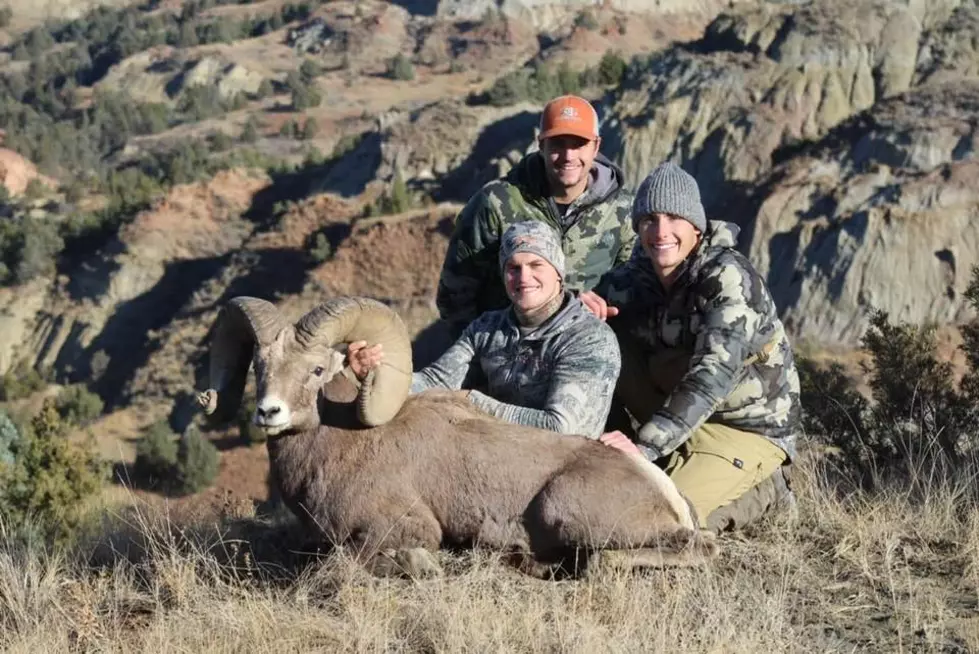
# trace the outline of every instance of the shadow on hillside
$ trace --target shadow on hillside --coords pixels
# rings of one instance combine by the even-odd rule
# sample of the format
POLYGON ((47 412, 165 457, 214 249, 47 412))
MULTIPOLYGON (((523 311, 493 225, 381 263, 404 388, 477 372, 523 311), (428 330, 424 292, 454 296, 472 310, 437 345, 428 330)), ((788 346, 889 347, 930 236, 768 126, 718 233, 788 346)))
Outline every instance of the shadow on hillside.
POLYGON ((438 190, 434 195, 434 199, 439 202, 453 201, 466 202, 472 194, 484 184, 496 177, 496 169, 487 165, 491 159, 515 148, 523 150, 533 139, 534 129, 537 125, 539 116, 535 113, 525 111, 487 126, 480 134, 470 150, 470 154, 463 163, 444 177, 438 190))
POLYGON ((439 3, 439 0, 391 0, 391 4, 399 6, 403 8, 413 15, 420 16, 426 16, 431 17, 436 15, 439 3))
POLYGON ((364 135, 355 148, 338 159, 333 159, 320 163, 311 163, 290 171, 270 173, 273 182, 254 195, 251 205, 242 216, 259 225, 267 225, 272 217, 275 204, 284 201, 299 201, 312 195, 328 192, 345 197, 354 197, 360 195, 374 178, 382 160, 380 133, 372 132, 364 135))
MULTIPOLYGON (((118 406, 121 392, 137 370, 145 364, 150 354, 159 344, 159 337, 150 333, 168 326, 175 315, 189 300, 202 283, 217 276, 227 263, 228 256, 196 260, 180 261, 168 264, 162 277, 151 289, 128 301, 119 304, 98 335, 85 350, 90 355, 101 350, 108 356, 108 363, 94 387, 106 403, 106 409, 110 410, 118 406)), ((82 347, 72 347, 67 342, 55 364, 56 371, 64 373, 70 367, 74 367, 74 374, 86 379, 92 371, 81 369, 80 362, 64 360, 73 352, 85 354, 82 347)))
POLYGON ((234 279, 226 288, 215 304, 222 305, 235 296, 246 295, 263 298, 272 301, 275 296, 296 294, 301 291, 306 279, 306 263, 299 252, 291 249, 271 249, 267 250, 250 251, 241 254, 250 258, 247 273, 234 279))
POLYGON ((78 246, 77 251, 86 253, 81 257, 68 252, 59 257, 57 273, 65 275, 68 279, 66 290, 70 300, 77 301, 87 299, 94 300, 102 296, 108 291, 112 276, 121 266, 116 257, 124 252, 125 247, 119 240, 109 240, 103 248, 78 246))
MULTIPOLYGON (((151 354, 160 346, 162 335, 153 333, 167 328, 177 317, 189 317, 195 315, 184 310, 195 293, 207 282, 218 277, 229 264, 230 256, 167 263, 163 276, 152 288, 131 300, 119 304, 98 335, 86 349, 66 342, 55 364, 56 371, 65 375, 70 367, 74 376, 89 378, 91 374, 87 363, 92 353, 104 350, 109 362, 94 387, 106 403, 106 409, 110 410, 125 402, 126 388, 138 370, 146 364, 151 354)), ((271 298, 279 293, 292 294, 300 291, 305 281, 305 266, 295 252, 278 249, 243 253, 251 259, 244 262, 248 272, 232 281, 216 303, 221 304, 237 294, 271 298)), ((76 340, 80 338, 80 333, 71 335, 76 340)), ((181 361, 179 365, 194 365, 181 361)))

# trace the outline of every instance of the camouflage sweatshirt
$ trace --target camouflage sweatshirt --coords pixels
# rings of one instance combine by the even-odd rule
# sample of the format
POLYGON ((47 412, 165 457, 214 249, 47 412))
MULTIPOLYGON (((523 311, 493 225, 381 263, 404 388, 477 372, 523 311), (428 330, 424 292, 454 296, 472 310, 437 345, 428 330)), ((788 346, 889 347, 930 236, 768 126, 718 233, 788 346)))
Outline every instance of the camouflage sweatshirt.
POLYGON ((628 261, 635 239, 630 217, 632 194, 623 191, 623 172, 600 154, 595 159, 588 188, 561 216, 555 203, 549 194, 542 156, 536 152, 528 155, 503 178, 489 183, 473 196, 458 216, 441 272, 436 301, 441 317, 452 325, 456 334, 485 311, 505 308, 508 302, 500 274, 498 258, 499 240, 509 225, 526 220, 539 220, 552 226, 561 235, 567 266, 564 288, 575 291, 590 290, 613 266, 628 261))
POLYGON ((660 410, 640 429, 639 440, 651 458, 660 458, 677 448, 701 425, 708 421, 763 435, 793 458, 800 423, 799 380, 789 342, 764 281, 750 263, 735 247, 739 228, 731 223, 711 221, 702 243, 684 264, 673 286, 665 291, 642 247, 637 247, 630 261, 607 275, 596 290, 613 306, 620 307, 620 314, 609 322, 618 333, 626 332, 645 347, 650 357, 666 349, 684 349, 691 354, 689 367, 660 410))
POLYGON ((617 341, 610 327, 589 313, 578 298, 567 292, 561 309, 550 319, 529 333, 523 335, 511 308, 487 312, 468 326, 458 340, 433 364, 414 374, 411 392, 416 393, 431 388, 460 389, 471 365, 479 366, 487 383, 487 394, 474 389, 468 397, 478 408, 505 421, 571 434, 578 434, 596 438, 602 433, 610 408, 612 396, 621 365, 617 341))

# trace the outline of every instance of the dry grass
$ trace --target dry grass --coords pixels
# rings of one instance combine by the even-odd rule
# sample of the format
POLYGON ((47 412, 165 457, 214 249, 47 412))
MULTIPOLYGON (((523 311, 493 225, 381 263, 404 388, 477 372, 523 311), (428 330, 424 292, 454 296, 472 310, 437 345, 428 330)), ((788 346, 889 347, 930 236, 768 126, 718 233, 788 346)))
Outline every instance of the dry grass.
POLYGON ((371 577, 346 556, 303 553, 297 526, 286 516, 259 518, 230 506, 218 519, 187 526, 175 517, 144 509, 110 519, 97 542, 72 554, 50 556, 6 538, 0 548, 0 648, 10 652, 83 651, 205 651, 636 652, 784 652, 869 651, 962 652, 979 650, 976 614, 979 583, 979 512, 966 484, 934 483, 913 497, 895 490, 873 496, 840 494, 815 465, 802 467, 800 518, 796 522, 776 521, 722 541, 723 553, 714 566, 699 570, 650 571, 579 581, 548 582, 523 577, 486 552, 444 553, 445 578, 419 582, 371 577))

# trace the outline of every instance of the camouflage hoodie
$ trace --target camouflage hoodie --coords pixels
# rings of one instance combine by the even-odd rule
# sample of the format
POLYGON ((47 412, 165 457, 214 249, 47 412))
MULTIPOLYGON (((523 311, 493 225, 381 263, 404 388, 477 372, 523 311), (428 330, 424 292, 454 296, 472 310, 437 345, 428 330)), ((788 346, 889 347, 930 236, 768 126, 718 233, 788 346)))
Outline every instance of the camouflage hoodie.
POLYGON ((456 334, 485 311, 505 308, 508 301, 499 271, 498 256, 499 240, 509 225, 526 220, 539 220, 552 226, 561 235, 567 268, 563 287, 574 291, 589 290, 614 266, 627 261, 636 238, 631 226, 632 194, 623 190, 624 177, 621 170, 600 154, 595 159, 588 188, 567 210, 563 218, 549 193, 543 159, 538 151, 523 158, 505 178, 488 183, 470 199, 458 216, 441 272, 436 301, 442 318, 454 326, 456 334))
POLYGON ((553 317, 529 333, 523 335, 511 308, 487 312, 467 327, 458 341, 433 364, 414 374, 411 392, 416 393, 431 388, 459 389, 473 364, 479 366, 488 383, 488 394, 473 389, 469 399, 480 409, 505 421, 547 429, 563 433, 584 435, 595 438, 601 434, 610 409, 612 396, 621 365, 617 341, 611 328, 586 310, 580 300, 567 292, 563 306, 553 317))
POLYGON ((799 381, 789 342, 765 283, 747 259, 735 249, 739 228, 731 223, 711 221, 702 243, 684 264, 673 286, 665 291, 643 249, 637 246, 629 262, 606 275, 596 291, 621 312, 609 322, 618 333, 626 332, 646 348, 649 357, 666 349, 682 349, 691 353, 689 368, 664 404, 640 430, 639 441, 655 459, 674 451, 701 425, 708 421, 763 435, 793 458, 800 422, 799 381), (745 362, 758 354, 757 361, 745 362))

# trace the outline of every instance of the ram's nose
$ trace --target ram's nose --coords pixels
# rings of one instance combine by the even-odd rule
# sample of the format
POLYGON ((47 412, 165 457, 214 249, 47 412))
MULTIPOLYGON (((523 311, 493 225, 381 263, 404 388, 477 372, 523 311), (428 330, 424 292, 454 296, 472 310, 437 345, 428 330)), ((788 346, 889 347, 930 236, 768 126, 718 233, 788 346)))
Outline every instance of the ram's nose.
POLYGON ((270 427, 279 427, 289 424, 290 414, 288 406, 279 398, 267 396, 261 399, 257 404, 255 415, 255 423, 261 426, 270 427))

